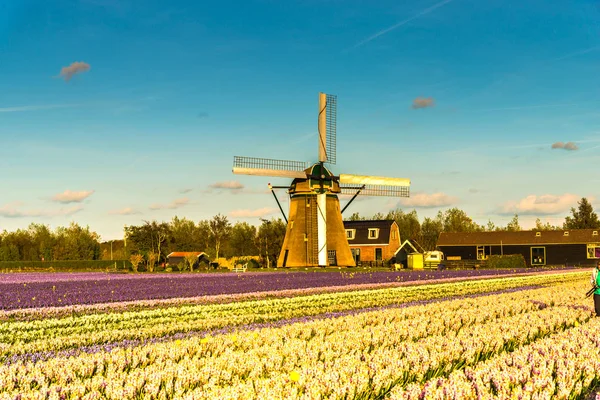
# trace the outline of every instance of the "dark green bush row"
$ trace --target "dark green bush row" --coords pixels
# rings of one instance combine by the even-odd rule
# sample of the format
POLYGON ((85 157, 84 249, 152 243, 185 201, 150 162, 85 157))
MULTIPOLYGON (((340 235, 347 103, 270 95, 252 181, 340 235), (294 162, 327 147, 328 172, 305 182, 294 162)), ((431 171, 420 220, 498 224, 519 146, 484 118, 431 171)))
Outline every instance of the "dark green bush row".
POLYGON ((514 254, 510 255, 490 255, 486 265, 487 268, 499 269, 500 268, 525 268, 526 264, 525 260, 522 254, 514 254))
POLYGON ((97 271, 114 270, 116 264, 116 269, 121 270, 129 270, 131 267, 131 263, 127 260, 88 260, 78 261, 73 260, 71 261, 4 261, 0 262, 0 271, 33 271, 37 270, 44 271, 97 271))

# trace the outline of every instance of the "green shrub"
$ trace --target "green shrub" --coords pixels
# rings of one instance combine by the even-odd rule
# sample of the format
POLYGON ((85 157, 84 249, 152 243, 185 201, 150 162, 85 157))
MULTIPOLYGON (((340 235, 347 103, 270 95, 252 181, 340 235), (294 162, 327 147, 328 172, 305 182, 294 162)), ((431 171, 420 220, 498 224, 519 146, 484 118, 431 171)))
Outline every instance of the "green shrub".
POLYGON ((489 268, 497 269, 506 268, 512 269, 519 268, 526 268, 526 262, 522 254, 513 254, 511 255, 490 255, 486 266, 489 268))
POLYGON ((117 270, 129 270, 131 266, 130 260, 70 260, 68 261, 65 260, 61 261, 0 261, 0 271, 8 272, 17 271, 98 271, 115 270, 115 265, 117 270))
POLYGON ((241 265, 247 264, 248 269, 249 268, 260 268, 260 264, 256 257, 239 257, 235 262, 236 267, 238 265, 243 266, 241 265))

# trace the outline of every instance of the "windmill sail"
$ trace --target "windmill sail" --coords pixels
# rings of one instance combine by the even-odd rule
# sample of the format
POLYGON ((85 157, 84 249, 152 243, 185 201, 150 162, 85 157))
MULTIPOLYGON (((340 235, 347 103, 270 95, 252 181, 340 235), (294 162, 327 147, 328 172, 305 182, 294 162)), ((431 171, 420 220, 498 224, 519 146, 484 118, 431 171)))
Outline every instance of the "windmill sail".
POLYGON ((340 174, 339 180, 342 193, 347 194, 354 193, 357 188, 362 188, 361 193, 363 195, 376 196, 409 197, 410 187, 410 179, 360 175, 346 174, 340 174))
POLYGON ((336 163, 336 143, 337 121, 337 96, 323 93, 319 93, 318 133, 319 161, 334 164, 336 163))
POLYGON ((306 174, 303 169, 306 169, 306 162, 285 160, 234 156, 233 174, 237 174, 252 175, 278 177, 295 178, 306 178, 306 174))

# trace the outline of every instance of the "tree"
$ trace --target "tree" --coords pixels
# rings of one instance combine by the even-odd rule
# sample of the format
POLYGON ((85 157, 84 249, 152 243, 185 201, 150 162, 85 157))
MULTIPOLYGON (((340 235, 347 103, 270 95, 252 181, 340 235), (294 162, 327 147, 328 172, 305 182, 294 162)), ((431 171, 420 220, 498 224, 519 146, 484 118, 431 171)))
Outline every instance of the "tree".
POLYGON ((227 249, 227 257, 238 256, 253 256, 258 254, 258 250, 255 239, 257 234, 257 230, 255 226, 251 225, 246 222, 238 222, 232 227, 227 249))
POLYGON ((511 221, 507 224, 506 230, 509 231, 515 232, 520 231, 522 230, 519 224, 518 216, 519 215, 515 214, 511 221))
POLYGON ((376 213, 372 218, 372 220, 384 220, 385 218, 384 214, 380 212, 376 213))
POLYGON ((600 222, 597 215, 594 211, 592 206, 584 196, 578 203, 578 209, 572 208, 571 209, 572 216, 567 216, 563 225, 563 229, 595 229, 600 228, 600 222))
POLYGON ((218 214, 209 222, 211 237, 215 250, 215 259, 219 259, 219 253, 223 244, 228 238, 231 232, 231 225, 228 220, 227 217, 220 214, 218 214))
POLYGON ((160 263, 163 251, 163 247, 167 244, 167 239, 170 233, 170 227, 168 223, 163 222, 159 223, 156 221, 144 221, 144 225, 140 226, 130 226, 126 228, 126 237, 129 243, 128 246, 134 251, 145 254, 149 252, 155 252, 157 257, 157 262, 160 263))
POLYGON ((199 244, 199 251, 203 251, 208 254, 213 254, 211 247, 211 235, 210 222, 207 220, 200 220, 197 225, 197 240, 199 244))
POLYGON ((272 265, 276 265, 283 243, 285 237, 286 225, 281 219, 273 219, 269 220, 261 219, 262 223, 259 228, 256 238, 257 246, 259 250, 259 254, 264 261, 265 259, 267 267, 271 267, 272 265))
POLYGON ((189 268, 190 272, 193 272, 193 269, 194 265, 198 259, 198 257, 193 253, 189 253, 191 254, 187 254, 184 259, 186 264, 189 268))
POLYGON ((536 225, 535 228, 538 231, 545 231, 556 230, 560 228, 555 226, 554 226, 547 222, 545 224, 541 222, 540 218, 537 218, 535 222, 536 225))
POLYGON ((407 239, 418 240, 416 241, 421 242, 422 238, 421 227, 416 210, 406 213, 399 209, 388 212, 384 219, 390 220, 394 220, 398 225, 399 229, 400 239, 403 241, 407 239))
POLYGON ((99 239, 99 235, 95 232, 90 231, 89 227, 84 228, 73 222, 70 223, 69 227, 59 227, 56 231, 56 239, 53 254, 55 260, 96 260, 101 258, 99 239))
POLYGON ((349 217, 345 219, 348 221, 354 221, 365 220, 365 217, 359 216, 361 215, 357 212, 355 212, 349 217))
POLYGON ((494 223, 490 220, 488 220, 488 222, 485 228, 485 230, 489 232, 497 230, 497 228, 494 223))
POLYGON ((198 229, 196 225, 193 221, 175 216, 170 223, 169 247, 170 251, 202 251, 206 249, 200 245, 200 241, 198 235, 198 229))
POLYGON ((473 232, 482 231, 483 229, 470 218, 464 211, 459 209, 455 207, 447 210, 443 213, 440 211, 437 216, 443 221, 443 232, 473 232))
POLYGON ((435 250, 439 236, 443 229, 443 222, 439 213, 438 216, 432 219, 433 218, 425 217, 421 226, 421 242, 424 249, 428 251, 435 250))
POLYGON ((139 266, 143 261, 143 256, 140 254, 135 254, 130 257, 130 261, 132 265, 132 268, 134 272, 138 272, 138 268, 139 266))
POLYGON ((160 262, 162 255, 161 249, 167 242, 170 232, 170 228, 168 223, 163 222, 159 224, 155 221, 152 221, 151 225, 152 239, 156 247, 157 262, 161 263, 160 262))
POLYGON ((151 251, 147 253, 147 270, 150 272, 154 272, 155 265, 158 257, 157 258, 157 254, 151 251))

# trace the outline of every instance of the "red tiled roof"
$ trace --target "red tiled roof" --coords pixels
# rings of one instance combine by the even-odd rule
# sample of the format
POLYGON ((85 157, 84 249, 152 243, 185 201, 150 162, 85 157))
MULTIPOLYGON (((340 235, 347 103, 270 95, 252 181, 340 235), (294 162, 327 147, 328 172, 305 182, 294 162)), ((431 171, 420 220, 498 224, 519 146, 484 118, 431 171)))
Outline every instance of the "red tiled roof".
POLYGON ((600 243, 600 229, 579 229, 573 230, 538 231, 534 230, 528 231, 511 232, 503 231, 462 233, 450 232, 442 232, 439 237, 437 245, 442 246, 483 245, 500 245, 501 243, 505 245, 570 244, 600 243), (564 232, 568 232, 567 236, 564 232))
POLYGON ((194 255, 198 257, 199 257, 206 254, 203 252, 173 252, 169 254, 168 253, 167 257, 185 257, 189 255, 194 255))

